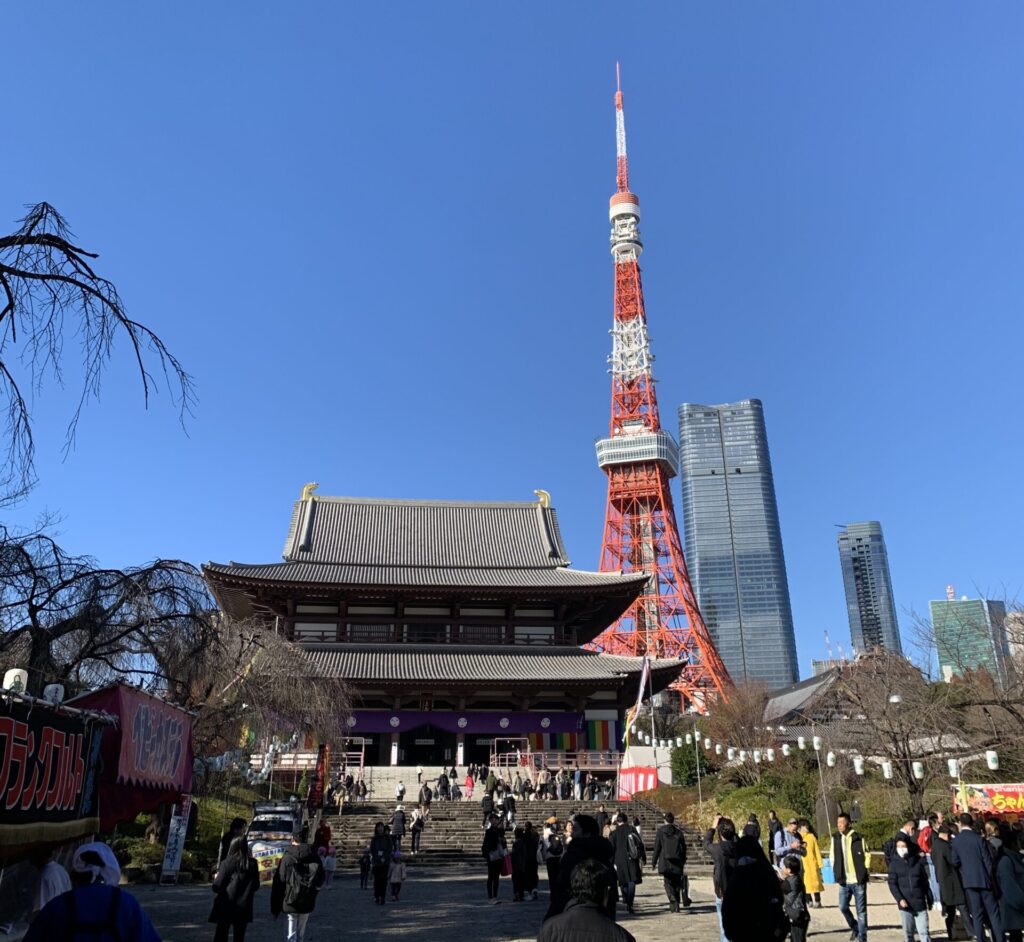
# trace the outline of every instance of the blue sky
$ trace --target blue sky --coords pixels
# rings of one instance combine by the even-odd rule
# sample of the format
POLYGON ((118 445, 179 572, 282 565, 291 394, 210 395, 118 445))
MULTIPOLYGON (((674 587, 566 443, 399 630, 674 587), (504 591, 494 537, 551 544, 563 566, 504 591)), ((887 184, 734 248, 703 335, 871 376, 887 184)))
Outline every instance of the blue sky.
POLYGON ((19 4, 4 11, 5 110, 0 212, 9 230, 24 204, 46 199, 63 211, 138 319, 155 328, 195 375, 201 402, 183 434, 166 395, 145 411, 126 357, 109 371, 101 403, 87 411, 73 454, 61 462, 61 431, 73 398, 50 387, 35 399, 42 483, 16 518, 57 509, 66 545, 118 565, 160 556, 257 562, 278 558, 292 502, 308 479, 330 494, 467 499, 531 499, 534 487, 551 491, 575 565, 596 567, 606 491, 592 445, 608 426, 612 273, 605 207, 614 187, 613 62, 622 60, 633 187, 643 200, 644 278, 663 417, 671 428, 680 401, 764 400, 802 668, 824 653, 823 630, 850 645, 833 525, 866 518, 883 521, 903 628, 952 582, 960 593, 1016 597, 1022 591, 1020 377, 1024 170, 1024 9, 1013 3, 808 3, 652 4, 553 3, 19 4))

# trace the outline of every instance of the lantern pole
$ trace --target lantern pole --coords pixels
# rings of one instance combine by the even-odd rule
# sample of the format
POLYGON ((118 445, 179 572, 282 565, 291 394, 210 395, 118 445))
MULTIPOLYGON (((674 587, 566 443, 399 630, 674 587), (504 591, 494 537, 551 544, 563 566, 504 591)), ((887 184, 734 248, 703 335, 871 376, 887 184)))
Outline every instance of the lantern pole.
POLYGON ((826 817, 826 833, 831 833, 832 822, 829 810, 829 805, 824 780, 821 762, 819 737, 816 736, 814 726, 812 723, 812 745, 814 746, 818 768, 819 776, 826 817))
POLYGON ((693 721, 693 731, 698 791, 699 809, 699 815, 703 821, 703 811, 702 788, 700 763, 701 759, 698 745, 699 739, 696 717, 693 721))

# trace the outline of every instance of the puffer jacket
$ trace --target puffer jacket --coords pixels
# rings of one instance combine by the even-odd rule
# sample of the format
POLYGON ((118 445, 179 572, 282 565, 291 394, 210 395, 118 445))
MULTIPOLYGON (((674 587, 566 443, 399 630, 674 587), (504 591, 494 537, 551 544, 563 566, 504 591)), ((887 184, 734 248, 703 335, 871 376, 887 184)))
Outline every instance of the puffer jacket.
POLYGON ((1000 857, 996 867, 996 880, 1000 893, 999 904, 1004 930, 1011 931, 1024 929, 1024 860, 1018 852, 1008 851, 1000 857))

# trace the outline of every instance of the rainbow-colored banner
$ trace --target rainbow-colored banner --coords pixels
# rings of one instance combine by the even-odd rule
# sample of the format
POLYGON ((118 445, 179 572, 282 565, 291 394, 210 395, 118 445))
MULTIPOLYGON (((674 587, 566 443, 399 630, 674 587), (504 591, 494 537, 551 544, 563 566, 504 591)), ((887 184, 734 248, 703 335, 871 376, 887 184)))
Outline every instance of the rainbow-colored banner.
POLYGON ((529 733, 530 750, 543 752, 550 751, 576 752, 577 748, 577 733, 529 733))
POLYGON ((617 737, 617 724, 615 720, 588 720, 587 725, 587 748, 596 751, 608 751, 616 749, 617 737))

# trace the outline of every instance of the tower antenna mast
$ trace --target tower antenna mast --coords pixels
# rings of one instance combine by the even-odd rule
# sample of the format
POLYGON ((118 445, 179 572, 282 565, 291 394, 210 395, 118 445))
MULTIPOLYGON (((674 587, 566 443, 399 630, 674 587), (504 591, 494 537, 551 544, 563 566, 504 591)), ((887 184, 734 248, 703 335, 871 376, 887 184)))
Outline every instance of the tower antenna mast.
POLYGON ((616 132, 616 191, 610 199, 611 251, 614 262, 614 300, 610 370, 612 378, 611 417, 608 436, 596 444, 598 463, 608 476, 608 493, 600 567, 601 571, 645 572, 650 576, 643 591, 623 615, 593 642, 593 647, 613 654, 683 659, 686 667, 674 685, 689 708, 705 713, 710 697, 727 695, 730 679, 699 611, 681 547, 669 483, 679 470, 676 443, 661 427, 654 381, 639 262, 643 247, 639 231, 639 198, 630 190, 620 69, 617 62, 615 104, 616 132))

